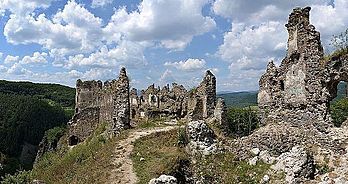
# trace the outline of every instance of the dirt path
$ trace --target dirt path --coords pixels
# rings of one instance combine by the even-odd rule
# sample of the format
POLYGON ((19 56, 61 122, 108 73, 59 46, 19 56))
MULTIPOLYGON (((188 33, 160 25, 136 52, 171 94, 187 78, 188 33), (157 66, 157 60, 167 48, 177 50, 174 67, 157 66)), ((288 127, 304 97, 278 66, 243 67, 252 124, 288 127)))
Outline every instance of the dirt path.
POLYGON ((180 126, 168 126, 166 127, 158 127, 150 129, 141 129, 135 130, 130 132, 128 137, 127 138, 120 141, 117 145, 115 149, 114 154, 113 161, 112 161, 115 168, 111 171, 111 174, 109 179, 109 183, 112 184, 132 184, 136 183, 137 179, 135 172, 133 170, 133 164, 131 159, 130 156, 132 152, 134 147, 132 143, 136 140, 142 137, 152 134, 152 133, 168 131, 174 129, 178 128, 180 126))

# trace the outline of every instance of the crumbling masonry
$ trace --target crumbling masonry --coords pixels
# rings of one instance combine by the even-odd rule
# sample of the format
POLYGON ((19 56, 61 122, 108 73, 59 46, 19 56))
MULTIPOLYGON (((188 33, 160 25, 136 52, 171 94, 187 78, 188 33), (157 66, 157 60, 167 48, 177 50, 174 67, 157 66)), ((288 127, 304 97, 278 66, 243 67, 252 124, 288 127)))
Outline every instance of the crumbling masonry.
POLYGON ((219 107, 216 107, 216 77, 209 71, 207 71, 201 83, 197 88, 187 91, 184 86, 173 83, 171 90, 169 85, 164 86, 163 88, 157 87, 153 84, 149 86, 146 90, 142 90, 139 96, 137 89, 129 90, 129 80, 126 74, 125 68, 122 68, 119 76, 117 80, 108 81, 103 83, 100 81, 84 81, 78 80, 76 84, 76 101, 75 114, 69 124, 69 145, 75 145, 82 142, 95 131, 99 124, 106 123, 108 135, 112 136, 118 133, 122 130, 130 127, 130 122, 136 122, 143 119, 156 118, 184 119, 191 120, 201 120, 213 117, 215 113, 220 115, 216 119, 221 123, 222 119, 221 115, 225 109, 223 103, 219 103, 219 107))
POLYGON ((265 123, 275 121, 277 122, 282 121, 290 123, 294 125, 314 125, 318 130, 325 131, 330 124, 331 118, 329 112, 330 101, 337 96, 337 86, 340 81, 348 81, 348 63, 347 56, 343 56, 332 58, 328 61, 324 61, 324 54, 320 39, 320 34, 309 21, 310 6, 305 8, 296 8, 289 16, 289 20, 286 26, 289 35, 288 42, 288 49, 286 57, 282 60, 281 65, 277 68, 272 61, 268 64, 266 72, 260 79, 260 90, 258 96, 258 104, 262 114, 262 122, 265 123))
POLYGON ((122 130, 130 127, 129 84, 129 80, 126 74, 125 68, 122 68, 117 80, 107 81, 103 85, 101 81, 84 81, 78 80, 76 84, 76 101, 75 114, 70 122, 68 123, 69 127, 69 145, 75 145, 85 140, 89 136, 90 136, 100 123, 106 123, 108 135, 112 136, 122 130))

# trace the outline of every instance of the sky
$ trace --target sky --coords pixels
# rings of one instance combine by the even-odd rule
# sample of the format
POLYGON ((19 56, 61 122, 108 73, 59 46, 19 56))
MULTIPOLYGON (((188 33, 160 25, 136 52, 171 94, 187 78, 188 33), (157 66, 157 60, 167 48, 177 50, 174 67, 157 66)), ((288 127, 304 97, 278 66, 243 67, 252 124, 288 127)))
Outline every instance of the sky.
POLYGON ((174 82, 182 84, 189 89, 197 85, 201 80, 206 70, 211 70, 217 78, 217 91, 251 91, 258 90, 258 80, 265 70, 267 63, 272 60, 279 65, 286 52, 287 32, 285 26, 289 14, 293 8, 311 6, 311 22, 321 33, 322 43, 326 53, 330 53, 334 48, 329 44, 332 36, 344 31, 348 26, 348 0, 181 0, 24 0, 0 0, 0 79, 19 81, 28 81, 44 83, 57 83, 74 87, 77 79, 88 80, 108 80, 117 78, 120 68, 125 66, 131 81, 131 86, 142 90, 153 83, 160 86, 174 82))

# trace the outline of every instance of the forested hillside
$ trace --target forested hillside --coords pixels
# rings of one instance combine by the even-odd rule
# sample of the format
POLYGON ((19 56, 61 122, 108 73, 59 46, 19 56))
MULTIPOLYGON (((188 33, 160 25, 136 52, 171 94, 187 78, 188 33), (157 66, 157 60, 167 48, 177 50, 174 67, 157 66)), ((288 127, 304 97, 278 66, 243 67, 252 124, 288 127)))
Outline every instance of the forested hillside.
POLYGON ((217 97, 223 98, 225 102, 228 107, 241 107, 253 106, 257 105, 257 93, 256 91, 254 92, 237 92, 218 94, 217 97))
MULTIPOLYGON (((31 148, 35 148, 39 143, 44 135, 46 130, 58 126, 64 126, 71 117, 73 111, 74 103, 75 89, 73 88, 55 84, 38 84, 27 82, 16 82, 0 81, 0 167, 0 176, 2 176, 6 173, 12 173, 21 168, 30 168, 32 163, 32 158, 28 161, 23 158, 23 145, 30 145, 31 148)), ((30 150, 33 154, 35 157, 35 149, 30 150)))
POLYGON ((74 107, 75 91, 75 89, 70 87, 57 84, 40 84, 28 82, 15 82, 0 80, 0 93, 19 95, 25 95, 33 97, 37 97, 39 99, 49 100, 49 101, 57 103, 61 106, 64 107, 74 107))

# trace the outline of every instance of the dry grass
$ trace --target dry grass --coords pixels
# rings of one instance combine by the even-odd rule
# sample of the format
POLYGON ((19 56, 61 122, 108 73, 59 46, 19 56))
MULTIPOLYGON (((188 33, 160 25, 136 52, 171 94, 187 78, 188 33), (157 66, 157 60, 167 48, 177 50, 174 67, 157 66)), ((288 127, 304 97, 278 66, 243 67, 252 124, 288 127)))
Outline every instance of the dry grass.
POLYGON ((128 132, 126 131, 116 138, 108 140, 101 136, 99 129, 91 138, 69 150, 65 145, 60 151, 54 152, 46 153, 40 161, 35 166, 32 172, 34 178, 45 181, 47 183, 58 184, 79 183, 83 184, 90 183, 104 183, 107 181, 109 174, 109 170, 112 168, 111 163, 112 156, 115 146, 119 140, 125 138, 128 132))
POLYGON ((168 174, 172 173, 176 171, 178 162, 181 160, 187 160, 187 156, 183 149, 183 148, 178 147, 177 143, 178 141, 178 134, 177 130, 170 130, 172 131, 165 132, 155 133, 137 140, 134 144, 134 149, 132 154, 132 158, 136 174, 139 180, 139 184, 143 184, 148 183, 150 179, 160 176, 162 174, 168 174), (140 158, 144 158, 144 161, 140 161, 140 158))

